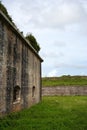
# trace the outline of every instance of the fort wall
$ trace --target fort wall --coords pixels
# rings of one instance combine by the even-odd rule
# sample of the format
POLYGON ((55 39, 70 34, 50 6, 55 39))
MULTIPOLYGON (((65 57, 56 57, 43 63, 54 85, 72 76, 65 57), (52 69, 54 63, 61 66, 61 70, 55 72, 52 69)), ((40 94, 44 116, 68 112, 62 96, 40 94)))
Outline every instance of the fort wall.
POLYGON ((24 38, 22 35, 15 26, 12 25, 9 21, 0 10, 0 113, 2 114, 9 113, 13 111, 17 111, 22 109, 27 108, 34 104, 39 102, 41 99, 41 64, 42 60, 35 50, 32 47, 24 38))
POLYGON ((54 87, 43 87, 42 90, 42 96, 69 96, 82 95, 87 95, 87 86, 58 86, 54 87))

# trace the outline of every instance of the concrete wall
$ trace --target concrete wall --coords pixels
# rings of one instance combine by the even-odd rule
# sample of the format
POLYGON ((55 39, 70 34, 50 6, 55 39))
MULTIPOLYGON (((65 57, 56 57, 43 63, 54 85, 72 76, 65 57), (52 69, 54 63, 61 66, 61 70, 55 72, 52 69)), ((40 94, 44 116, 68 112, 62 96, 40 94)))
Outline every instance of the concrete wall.
POLYGON ((41 91, 41 63, 42 61, 38 54, 35 51, 26 41, 16 29, 12 26, 11 25, 4 16, 0 14, 1 15, 0 24, 0 112, 1 114, 8 113, 13 111, 17 111, 21 109, 29 107, 34 104, 39 102, 40 100, 41 94, 40 89, 41 91), (18 93, 18 99, 16 100, 14 100, 14 96, 15 98, 17 97, 13 95, 17 93, 18 93), (19 91, 16 91, 15 87, 19 87, 19 91))
POLYGON ((61 96, 66 96, 71 95, 69 96, 76 95, 87 95, 87 86, 83 87, 82 85, 82 87, 80 86, 76 87, 78 86, 58 86, 56 87, 43 87, 42 90, 42 96, 52 96, 56 95, 61 96))

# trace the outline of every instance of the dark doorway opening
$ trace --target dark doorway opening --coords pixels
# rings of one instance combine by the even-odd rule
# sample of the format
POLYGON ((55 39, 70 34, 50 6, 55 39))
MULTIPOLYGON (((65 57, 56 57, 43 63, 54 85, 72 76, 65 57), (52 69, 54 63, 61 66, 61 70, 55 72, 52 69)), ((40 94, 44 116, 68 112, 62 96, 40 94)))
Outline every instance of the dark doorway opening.
POLYGON ((13 99, 14 103, 15 101, 19 101, 20 99, 20 87, 19 86, 15 86, 13 90, 13 99))
POLYGON ((35 86, 33 86, 32 91, 32 97, 36 96, 35 95, 35 86))

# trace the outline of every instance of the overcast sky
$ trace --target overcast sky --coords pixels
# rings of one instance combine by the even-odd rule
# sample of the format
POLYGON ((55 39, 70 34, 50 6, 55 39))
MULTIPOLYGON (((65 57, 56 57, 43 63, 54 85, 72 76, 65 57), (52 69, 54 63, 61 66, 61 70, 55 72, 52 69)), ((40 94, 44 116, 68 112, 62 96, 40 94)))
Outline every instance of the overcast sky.
POLYGON ((87 0, 2 0, 3 5, 4 4, 12 18, 15 23, 19 29, 19 30, 24 32, 24 36, 28 33, 32 33, 34 35, 41 47, 40 55, 44 60, 43 64, 42 65, 42 76, 46 76, 44 77, 51 76, 72 75, 87 75, 87 0))

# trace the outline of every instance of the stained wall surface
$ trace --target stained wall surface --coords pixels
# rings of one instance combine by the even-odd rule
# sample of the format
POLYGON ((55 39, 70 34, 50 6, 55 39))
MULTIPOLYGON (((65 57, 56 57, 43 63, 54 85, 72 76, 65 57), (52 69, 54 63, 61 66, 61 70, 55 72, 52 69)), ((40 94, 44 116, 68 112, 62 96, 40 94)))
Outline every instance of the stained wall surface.
POLYGON ((34 104, 39 102, 41 98, 41 64, 42 60, 38 54, 36 52, 29 44, 24 38, 20 32, 12 25, 4 15, 1 11, 0 14, 0 114, 2 114, 9 113, 13 111, 17 111, 21 109, 29 107, 34 104))

